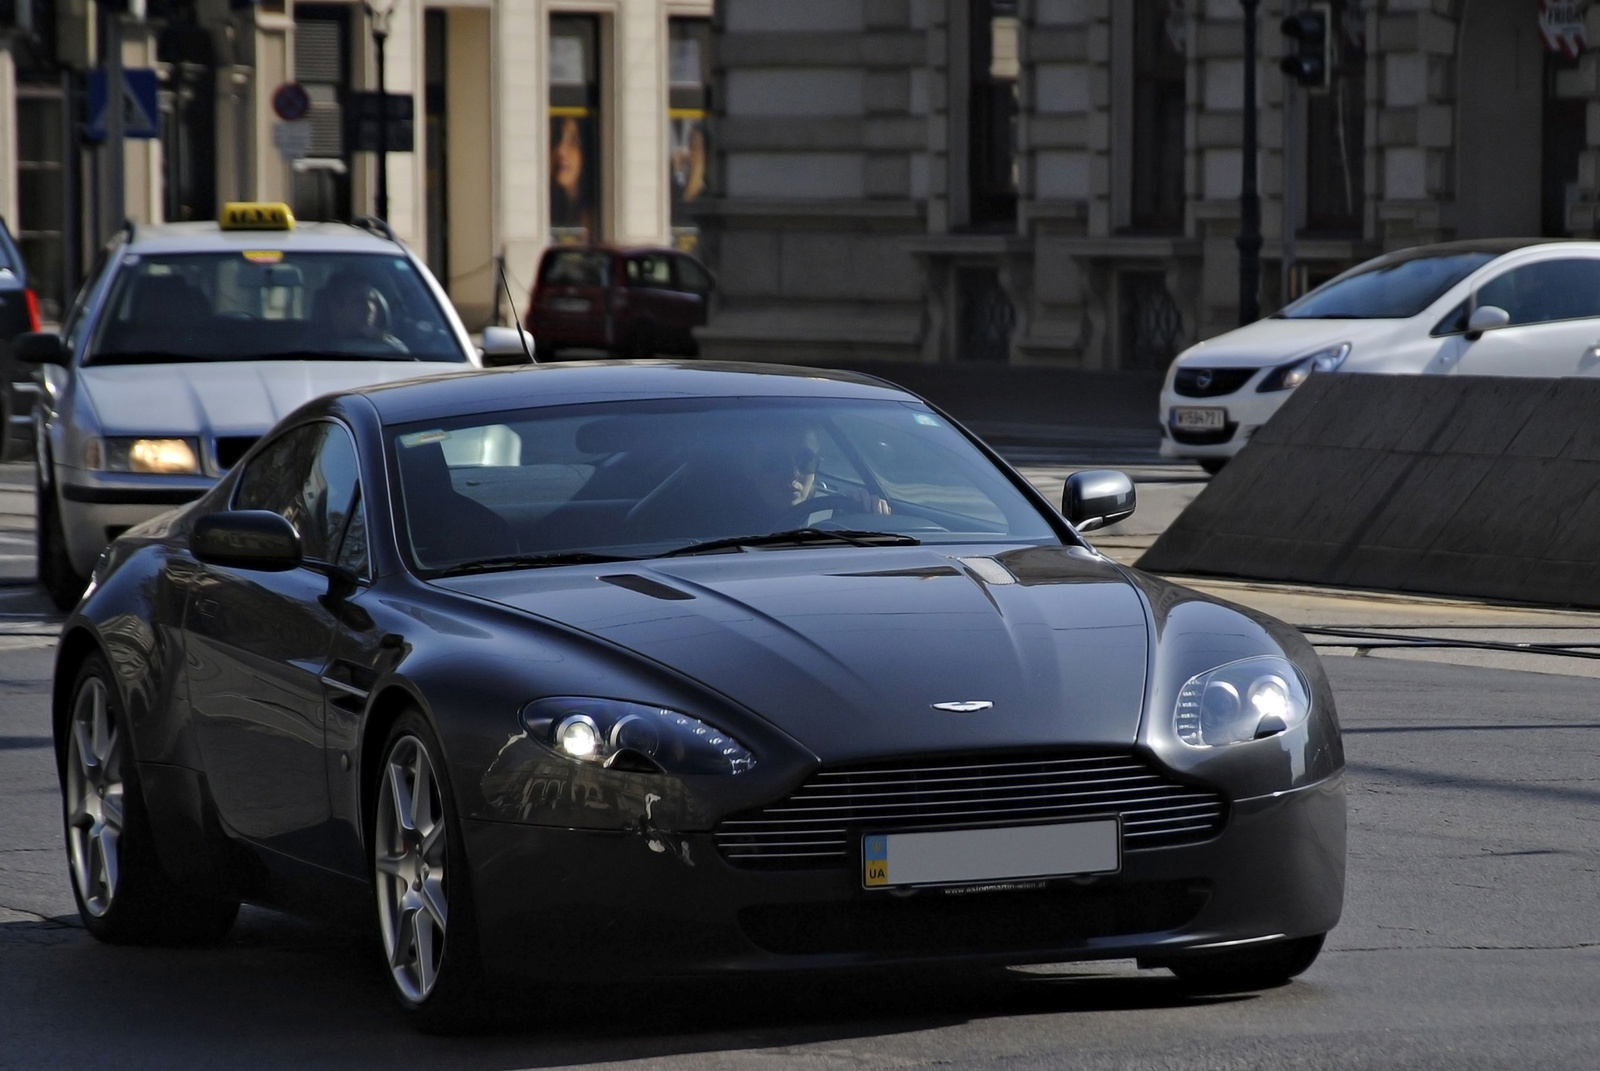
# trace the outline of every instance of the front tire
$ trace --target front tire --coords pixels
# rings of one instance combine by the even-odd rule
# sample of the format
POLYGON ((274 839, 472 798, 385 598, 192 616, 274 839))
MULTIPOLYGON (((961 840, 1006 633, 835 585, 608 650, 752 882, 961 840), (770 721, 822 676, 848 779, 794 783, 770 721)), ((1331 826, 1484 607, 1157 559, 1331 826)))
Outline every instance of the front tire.
POLYGON ((1225 458, 1203 458, 1197 460, 1198 464, 1208 475, 1215 476, 1227 465, 1229 459, 1225 458))
POLYGON ((46 484, 41 471, 36 468, 36 558, 38 579, 58 608, 65 613, 74 608, 87 586, 87 578, 76 572, 71 562, 65 533, 54 489, 46 484))
POLYGON ((1325 935, 1315 935, 1256 948, 1206 953, 1171 961, 1164 964, 1188 990, 1198 993, 1226 993, 1268 989, 1282 986, 1305 971, 1314 963, 1324 943, 1325 935))
POLYGON ((380 935, 391 985, 404 1014, 416 1028, 428 1033, 454 1033, 483 1024, 484 988, 473 903, 463 838, 441 746, 425 718, 414 710, 399 717, 387 738, 373 802, 372 873, 380 935))
POLYGON ((96 939, 113 944, 209 944, 221 941, 232 927, 239 901, 192 894, 175 886, 160 867, 154 834, 145 809, 127 724, 107 662, 97 653, 86 659, 78 672, 63 733, 61 773, 65 835, 74 896, 84 925, 96 939))

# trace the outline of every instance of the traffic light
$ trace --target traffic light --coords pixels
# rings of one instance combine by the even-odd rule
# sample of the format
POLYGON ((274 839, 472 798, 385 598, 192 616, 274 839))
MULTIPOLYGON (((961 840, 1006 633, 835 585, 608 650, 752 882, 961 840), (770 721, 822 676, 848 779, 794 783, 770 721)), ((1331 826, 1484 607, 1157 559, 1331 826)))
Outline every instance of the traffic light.
POLYGON ((1329 89, 1334 64, 1332 15, 1330 3, 1315 3, 1309 10, 1285 17, 1281 25, 1282 32, 1291 41, 1292 49, 1281 61, 1281 69, 1301 85, 1315 91, 1329 89))

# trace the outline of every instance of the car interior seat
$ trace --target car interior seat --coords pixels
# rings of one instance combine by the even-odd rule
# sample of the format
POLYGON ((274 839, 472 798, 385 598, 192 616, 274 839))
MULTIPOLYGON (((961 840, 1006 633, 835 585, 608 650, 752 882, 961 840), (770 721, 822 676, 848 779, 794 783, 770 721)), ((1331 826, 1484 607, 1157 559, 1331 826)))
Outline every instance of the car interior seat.
POLYGON ((429 569, 470 560, 516 554, 519 549, 514 529, 502 515, 455 489, 441 443, 431 442, 399 449, 399 457, 402 489, 406 506, 406 519, 417 564, 429 569))

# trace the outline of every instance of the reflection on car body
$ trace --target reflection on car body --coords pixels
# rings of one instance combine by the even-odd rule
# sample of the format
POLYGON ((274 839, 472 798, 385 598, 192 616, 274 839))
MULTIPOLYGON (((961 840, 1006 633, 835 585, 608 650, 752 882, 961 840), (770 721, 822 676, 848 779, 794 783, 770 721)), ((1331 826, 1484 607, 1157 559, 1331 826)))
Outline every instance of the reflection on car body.
POLYGON ((291 904, 343 898, 376 914, 392 986, 404 1011, 424 1029, 453 1027, 482 1010, 486 978, 520 974, 571 979, 946 963, 976 966, 1127 956, 1212 988, 1278 985, 1308 967, 1341 913, 1344 867, 1343 757, 1333 699, 1317 657, 1295 629, 1109 562, 1075 532, 1131 513, 1133 485, 1117 473, 1080 474, 1068 482, 1068 519, 940 412, 884 382, 850 374, 729 364, 552 365, 336 392, 295 412, 197 502, 131 531, 114 543, 59 644, 56 708, 73 884, 87 928, 105 940, 220 939, 242 899, 291 904), (96 801, 107 787, 142 803, 108 815, 96 801), (140 645, 122 643, 128 619, 147 623, 140 645))

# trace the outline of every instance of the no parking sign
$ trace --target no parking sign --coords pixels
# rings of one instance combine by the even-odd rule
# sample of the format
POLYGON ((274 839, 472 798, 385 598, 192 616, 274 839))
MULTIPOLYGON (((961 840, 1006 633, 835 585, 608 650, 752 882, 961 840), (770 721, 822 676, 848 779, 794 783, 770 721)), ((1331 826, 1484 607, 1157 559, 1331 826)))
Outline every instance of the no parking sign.
POLYGON ((293 122, 306 118, 311 106, 311 100, 304 86, 296 82, 283 83, 275 89, 271 98, 274 111, 278 118, 286 122, 293 122))

